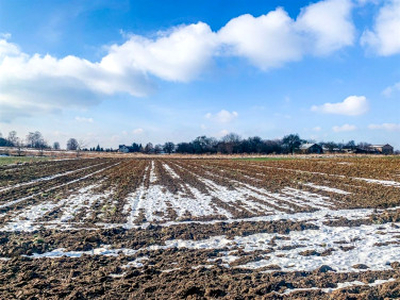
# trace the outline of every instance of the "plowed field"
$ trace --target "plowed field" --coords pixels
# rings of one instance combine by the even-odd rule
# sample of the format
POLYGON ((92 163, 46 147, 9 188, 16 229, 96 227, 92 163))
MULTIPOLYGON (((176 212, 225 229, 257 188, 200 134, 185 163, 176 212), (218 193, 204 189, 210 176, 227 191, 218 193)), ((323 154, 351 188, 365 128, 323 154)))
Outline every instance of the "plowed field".
POLYGON ((246 160, 156 157, 124 159, 104 158, 39 162, 31 164, 0 166, 0 299, 53 299, 64 298, 137 299, 224 298, 229 299, 270 298, 274 299, 299 298, 327 299, 400 297, 400 159, 393 157, 322 158, 256 161, 246 160))

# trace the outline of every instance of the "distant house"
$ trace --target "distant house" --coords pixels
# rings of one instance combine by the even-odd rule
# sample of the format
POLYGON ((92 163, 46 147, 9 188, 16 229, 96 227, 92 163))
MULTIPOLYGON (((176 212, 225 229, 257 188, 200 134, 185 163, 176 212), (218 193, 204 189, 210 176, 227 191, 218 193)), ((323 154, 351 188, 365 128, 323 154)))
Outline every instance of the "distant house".
POLYGON ((323 149, 320 145, 311 143, 307 143, 302 145, 301 145, 299 149, 300 151, 298 152, 305 154, 321 154, 323 153, 323 149))
POLYGON ((387 144, 382 144, 384 145, 372 145, 368 147, 371 149, 372 153, 373 152, 380 154, 390 155, 394 153, 394 149, 391 145, 387 144))
POLYGON ((371 149, 366 149, 358 147, 357 147, 350 153, 359 154, 370 154, 375 152, 370 150, 371 149))
POLYGON ((323 146, 322 149, 323 153, 331 153, 329 154, 341 153, 342 151, 341 149, 336 147, 337 148, 329 148, 325 146, 323 146))
POLYGON ((118 152, 125 153, 129 153, 130 151, 129 147, 128 147, 124 145, 119 145, 119 147, 118 152))

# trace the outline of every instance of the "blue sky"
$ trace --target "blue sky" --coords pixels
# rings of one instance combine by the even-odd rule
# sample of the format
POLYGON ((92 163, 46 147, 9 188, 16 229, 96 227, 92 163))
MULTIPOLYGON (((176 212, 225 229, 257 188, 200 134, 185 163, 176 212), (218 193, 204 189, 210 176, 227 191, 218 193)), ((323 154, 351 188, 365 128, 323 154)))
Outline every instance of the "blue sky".
POLYGON ((278 138, 290 133, 299 133, 302 138, 320 141, 346 141, 353 139, 357 142, 390 143, 400 150, 400 1, 353 0, 297 1, 75 1, 0 1, 0 132, 5 136, 13 129, 23 138, 29 131, 40 130, 49 142, 59 141, 63 147, 69 137, 85 140, 88 146, 116 147, 122 143, 155 143, 189 141, 200 135, 221 137, 230 131, 245 137, 257 135, 269 139, 278 138))

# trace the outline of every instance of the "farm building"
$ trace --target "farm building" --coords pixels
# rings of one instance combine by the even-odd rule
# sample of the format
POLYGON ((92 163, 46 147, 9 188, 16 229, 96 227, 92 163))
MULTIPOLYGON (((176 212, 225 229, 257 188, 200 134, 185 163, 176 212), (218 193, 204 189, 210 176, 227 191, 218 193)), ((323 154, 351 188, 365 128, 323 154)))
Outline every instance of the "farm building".
POLYGON ((393 154, 394 149, 391 145, 387 144, 383 145, 371 145, 369 148, 375 152, 381 154, 389 155, 393 154))
POLYGON ((319 154, 323 153, 323 150, 321 146, 317 144, 310 143, 306 143, 306 144, 301 145, 299 151, 300 149, 300 153, 307 154, 319 154))
POLYGON ((332 153, 330 154, 338 153, 342 153, 342 150, 341 149, 336 147, 337 148, 334 148, 322 147, 323 153, 332 153))
POLYGON ((128 147, 124 145, 119 145, 118 153, 119 152, 124 153, 128 153, 130 152, 129 147, 128 147))

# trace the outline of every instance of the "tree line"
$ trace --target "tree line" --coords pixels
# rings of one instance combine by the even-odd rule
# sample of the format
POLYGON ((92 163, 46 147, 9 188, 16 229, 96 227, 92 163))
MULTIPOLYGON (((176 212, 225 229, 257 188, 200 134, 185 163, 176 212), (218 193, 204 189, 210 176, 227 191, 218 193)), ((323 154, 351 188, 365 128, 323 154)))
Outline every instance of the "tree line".
MULTIPOLYGON (((0 133, 0 147, 11 147, 24 148, 43 149, 41 150, 48 149, 52 149, 57 150, 61 149, 59 142, 55 141, 51 147, 43 136, 41 132, 37 131, 33 132, 29 132, 25 139, 18 136, 16 131, 10 131, 6 137, 3 137, 2 133, 0 133)), ((70 139, 67 144, 67 148, 74 144, 74 141, 71 144, 71 140, 74 140, 77 144, 79 143, 75 139, 70 139)), ((77 150, 72 146, 74 149, 69 150, 77 150)))
MULTIPOLYGON (((285 136, 281 139, 266 139, 256 136, 243 139, 236 133, 231 133, 220 139, 212 137, 200 136, 189 142, 183 142, 176 144, 169 142, 162 144, 158 144, 154 146, 151 142, 145 145, 134 143, 130 146, 120 145, 120 151, 135 152, 139 152, 149 154, 169 153, 192 154, 215 154, 219 153, 224 154, 289 154, 297 152, 304 143, 311 143, 315 142, 302 139, 298 134, 290 134, 285 136)), ((346 149, 352 150, 358 148, 365 149, 371 144, 363 142, 357 144, 352 140, 346 143, 324 142, 317 143, 322 147, 330 151, 346 149)))
MULTIPOLYGON (((131 146, 119 145, 119 151, 126 152, 137 152, 149 154, 173 153, 188 154, 215 154, 219 153, 224 154, 285 154, 294 153, 299 150, 300 146, 307 142, 314 142, 304 140, 297 134, 290 134, 285 136, 281 139, 263 139, 259 136, 249 137, 244 139, 235 133, 230 133, 220 139, 204 136, 199 136, 189 142, 181 142, 176 144, 172 142, 168 142, 154 145, 150 142, 144 145, 133 142, 131 146)), ((49 149, 60 150, 60 142, 54 142, 51 147, 39 131, 29 132, 25 139, 18 137, 16 131, 10 131, 7 137, 3 137, 0 132, 0 147, 32 148, 42 150, 49 149)), ((352 140, 346 143, 324 142, 317 143, 329 151, 339 151, 343 149, 367 149, 371 144, 365 142, 361 142, 357 144, 352 140)), ((97 147, 87 148, 85 142, 74 138, 70 138, 65 145, 67 150, 80 152, 81 151, 111 152, 116 151, 111 148, 103 148, 98 143, 97 147)))

